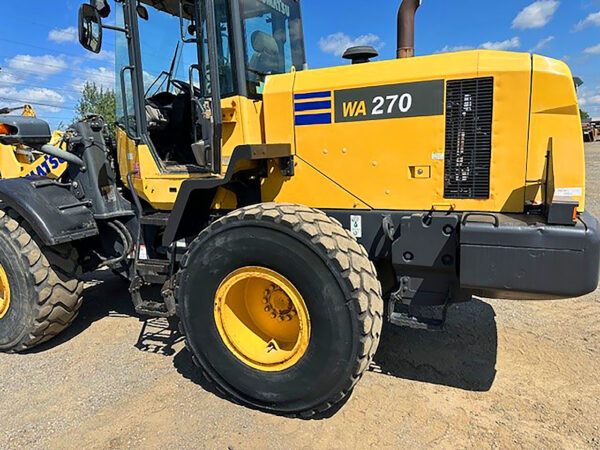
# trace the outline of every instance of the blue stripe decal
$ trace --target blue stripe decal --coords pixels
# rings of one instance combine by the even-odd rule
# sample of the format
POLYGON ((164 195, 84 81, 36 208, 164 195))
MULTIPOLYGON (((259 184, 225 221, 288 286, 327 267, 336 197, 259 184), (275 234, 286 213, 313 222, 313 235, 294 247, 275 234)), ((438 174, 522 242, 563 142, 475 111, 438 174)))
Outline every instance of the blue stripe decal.
POLYGON ((295 112, 311 111, 318 110, 331 109, 332 103, 329 99, 324 101, 316 101, 301 103, 295 103, 295 112))
POLYGON ((298 126, 312 125, 323 124, 332 124, 332 113, 323 113, 319 114, 297 115, 295 117, 295 125, 298 126))
POLYGON ((297 100, 313 99, 318 98, 330 98, 331 96, 331 90, 326 92, 305 93, 299 94, 295 94, 294 97, 297 100))

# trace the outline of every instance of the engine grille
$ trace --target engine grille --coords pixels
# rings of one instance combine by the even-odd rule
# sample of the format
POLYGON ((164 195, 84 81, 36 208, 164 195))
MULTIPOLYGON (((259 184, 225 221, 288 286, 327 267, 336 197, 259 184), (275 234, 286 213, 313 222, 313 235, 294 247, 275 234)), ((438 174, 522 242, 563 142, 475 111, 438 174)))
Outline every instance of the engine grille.
POLYGON ((450 199, 489 199, 490 183, 491 149, 493 106, 493 77, 447 81, 446 94, 446 130, 445 155, 444 197, 450 199))

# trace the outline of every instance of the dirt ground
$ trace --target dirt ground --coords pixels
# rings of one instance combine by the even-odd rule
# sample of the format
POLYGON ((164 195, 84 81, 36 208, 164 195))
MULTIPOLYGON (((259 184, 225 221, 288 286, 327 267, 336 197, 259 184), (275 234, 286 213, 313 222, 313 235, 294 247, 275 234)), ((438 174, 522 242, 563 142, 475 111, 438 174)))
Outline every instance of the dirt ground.
MULTIPOLYGON (((435 334, 409 329, 386 329, 374 365, 359 384, 350 400, 331 418, 309 421, 282 418, 240 407, 210 391, 194 367, 181 341, 164 320, 143 321, 132 312, 125 283, 104 272, 93 276, 86 291, 83 309, 74 327, 60 338, 27 355, 0 355, 0 448, 233 448, 497 448, 600 448, 600 292, 577 300, 549 302, 476 301, 450 309, 448 332, 435 334)), ((600 216, 600 143, 587 146, 589 210, 600 216)))

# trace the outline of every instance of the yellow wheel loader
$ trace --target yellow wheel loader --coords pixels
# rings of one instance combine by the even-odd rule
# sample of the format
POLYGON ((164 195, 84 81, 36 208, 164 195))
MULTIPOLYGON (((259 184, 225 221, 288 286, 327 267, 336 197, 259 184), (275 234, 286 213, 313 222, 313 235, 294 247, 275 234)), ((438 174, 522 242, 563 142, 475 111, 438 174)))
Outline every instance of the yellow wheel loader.
POLYGON ((399 11, 398 60, 371 62, 377 51, 367 47, 349 49, 344 55, 353 64, 317 70, 307 70, 299 0, 116 0, 116 20, 102 24, 112 11, 104 0, 81 5, 78 36, 85 49, 100 53, 105 29, 117 35, 118 131, 116 146, 106 145, 104 120, 93 117, 70 127, 63 150, 51 145, 48 125, 39 120, 22 118, 3 119, 1 142, 25 144, 68 162, 68 170, 55 181, 44 177, 0 180, 0 258, 2 289, 0 308, 0 350, 18 352, 45 341, 70 324, 79 305, 79 273, 107 267, 129 278, 131 299, 139 315, 177 317, 194 361, 217 387, 242 404, 280 414, 308 417, 322 414, 347 399, 377 351, 383 323, 441 330, 449 304, 470 300, 473 295, 518 299, 558 299, 586 295, 597 288, 600 262, 599 223, 585 209, 584 153, 578 105, 571 74, 565 63, 532 54, 474 51, 414 57, 414 15, 421 1, 404 0, 399 11))
MULTIPOLYGON (((36 176, 47 177, 55 179, 60 177, 65 171, 67 167, 66 162, 42 153, 24 145, 7 146, 0 143, 0 178, 11 178, 31 176, 36 176)), ((23 117, 28 117, 35 118, 36 114, 34 109, 30 104, 15 108, 0 108, 0 118, 5 115, 21 110, 23 117)), ((64 133, 55 130, 52 134, 51 144, 60 146, 64 133)))

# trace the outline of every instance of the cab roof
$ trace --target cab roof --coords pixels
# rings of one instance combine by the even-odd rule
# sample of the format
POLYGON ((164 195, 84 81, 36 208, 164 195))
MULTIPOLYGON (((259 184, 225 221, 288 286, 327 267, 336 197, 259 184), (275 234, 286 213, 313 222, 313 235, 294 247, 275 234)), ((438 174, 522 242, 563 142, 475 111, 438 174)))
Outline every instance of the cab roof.
MULTIPOLYGON (((141 0, 141 3, 143 3, 159 10, 175 16, 179 16, 179 10, 180 0, 141 0)), ((183 0, 184 5, 193 5, 193 0, 183 0)))

